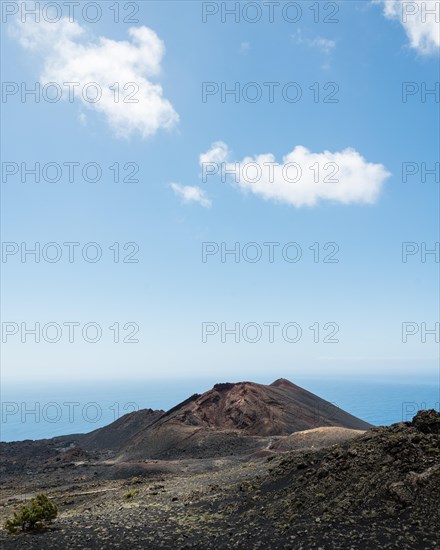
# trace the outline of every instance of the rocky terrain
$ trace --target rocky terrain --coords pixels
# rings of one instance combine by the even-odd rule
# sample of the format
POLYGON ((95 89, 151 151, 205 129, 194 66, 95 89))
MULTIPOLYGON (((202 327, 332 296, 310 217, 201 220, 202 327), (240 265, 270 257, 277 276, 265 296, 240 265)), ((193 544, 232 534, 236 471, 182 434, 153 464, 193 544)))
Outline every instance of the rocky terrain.
POLYGON ((167 411, 147 409, 126 414, 109 425, 86 434, 76 434, 46 440, 0 443, 1 464, 0 469, 4 481, 3 489, 6 499, 17 487, 36 479, 40 485, 73 482, 83 479, 122 479, 136 475, 146 475, 153 471, 174 471, 173 461, 198 459, 197 469, 202 470, 215 459, 221 457, 249 458, 253 456, 263 456, 269 452, 325 445, 352 437, 371 425, 349 414, 330 403, 284 379, 280 379, 269 385, 246 382, 217 384, 202 395, 196 394, 167 411))
MULTIPOLYGON (((102 449, 102 432, 98 430, 86 436, 72 436, 37 442, 20 442, 1 445, 3 483, 0 504, 0 520, 2 524, 19 503, 39 492, 46 493, 59 508, 59 515, 48 530, 31 534, 8 535, 4 530, 0 531, 1 548, 122 548, 204 548, 372 549, 384 548, 433 549, 438 547, 440 476, 440 413, 421 410, 411 422, 361 430, 335 423, 289 431, 294 417, 274 401, 269 408, 267 400, 261 405, 275 421, 271 431, 264 415, 252 420, 248 415, 261 396, 254 398, 243 383, 232 387, 215 387, 202 396, 193 397, 164 414, 160 411, 144 411, 140 417, 128 415, 106 430, 112 449, 102 449), (184 452, 177 458, 127 458, 125 442, 144 442, 144 432, 172 422, 174 427, 180 423, 210 431, 234 433, 236 438, 252 441, 251 445, 235 445, 234 439, 225 452, 212 456, 213 446, 209 437, 207 454, 202 448, 186 457, 184 452), (232 415, 229 411, 230 400, 241 399, 232 415), (125 424, 130 437, 123 438, 125 424)), ((271 387, 285 395, 301 393, 282 380, 271 387)), ((310 417, 305 414, 297 419, 302 423, 310 417)), ((348 415, 350 422, 363 422, 348 415)), ((198 443, 204 439, 189 437, 198 443)), ((305 392, 306 400, 314 396, 305 392)), ((339 420, 345 418, 338 409, 339 420)))

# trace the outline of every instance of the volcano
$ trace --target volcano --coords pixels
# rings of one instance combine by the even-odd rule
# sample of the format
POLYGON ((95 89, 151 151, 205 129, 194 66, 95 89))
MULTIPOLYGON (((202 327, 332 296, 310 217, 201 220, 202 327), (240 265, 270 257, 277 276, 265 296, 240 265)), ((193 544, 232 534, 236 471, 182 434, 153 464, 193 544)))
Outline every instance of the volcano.
POLYGON ((269 385, 247 382, 215 384, 213 388, 202 394, 195 394, 166 412, 158 411, 138 411, 130 414, 105 427, 84 436, 79 445, 86 450, 111 448, 117 451, 121 460, 203 458, 236 454, 247 454, 263 448, 270 444, 273 437, 289 436, 293 433, 318 428, 338 427, 353 430, 366 430, 372 425, 346 412, 329 402, 285 379, 279 379, 269 385))

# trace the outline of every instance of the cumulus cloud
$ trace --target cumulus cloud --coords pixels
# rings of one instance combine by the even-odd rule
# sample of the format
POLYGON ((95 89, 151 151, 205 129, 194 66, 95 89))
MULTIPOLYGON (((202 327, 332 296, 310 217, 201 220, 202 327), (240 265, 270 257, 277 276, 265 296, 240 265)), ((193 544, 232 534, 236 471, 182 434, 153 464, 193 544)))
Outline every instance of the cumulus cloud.
POLYGON ((228 146, 222 142, 215 142, 208 151, 200 155, 199 160, 202 170, 203 182, 213 176, 221 177, 222 181, 229 181, 244 191, 258 195, 267 200, 282 202, 298 207, 315 205, 320 201, 327 200, 345 204, 356 203, 373 203, 377 200, 385 181, 390 175, 383 165, 367 162, 356 150, 349 148, 336 152, 325 151, 321 153, 314 153, 302 146, 296 146, 291 152, 284 156, 281 163, 277 162, 274 155, 270 153, 246 157, 239 161, 232 161, 228 146))
POLYGON ((39 79, 42 85, 52 82, 57 83, 63 91, 62 98, 69 99, 69 89, 64 83, 80 83, 72 89, 75 97, 87 107, 103 114, 111 128, 118 137, 127 137, 134 133, 138 133, 144 138, 153 135, 161 128, 170 129, 177 123, 179 118, 171 103, 163 97, 162 85, 152 81, 152 77, 159 77, 161 68, 161 62, 165 52, 164 44, 153 30, 145 26, 128 28, 129 40, 116 41, 103 36, 97 37, 91 35, 80 25, 65 18, 56 23, 28 21, 22 23, 18 17, 11 26, 11 33, 25 49, 42 57, 43 67, 39 79), (91 82, 98 84, 94 89, 102 92, 102 96, 96 101, 97 93, 83 94, 84 87, 91 82))
POLYGON ((210 149, 206 152, 199 155, 199 163, 201 166, 208 163, 224 163, 229 155, 229 151, 228 147, 225 143, 221 141, 217 141, 212 144, 210 149))
POLYGON ((206 208, 210 208, 212 204, 211 200, 207 198, 204 190, 197 186, 184 186, 180 184, 176 183, 171 183, 170 186, 172 188, 176 195, 180 197, 183 201, 187 203, 191 202, 195 202, 206 208))
POLYGON ((440 12, 440 4, 438 0, 414 0, 410 2, 403 0, 373 0, 374 2, 383 4, 383 9, 385 17, 399 21, 405 30, 410 42, 410 46, 423 55, 428 55, 437 52, 440 46, 440 32, 439 28, 440 12))

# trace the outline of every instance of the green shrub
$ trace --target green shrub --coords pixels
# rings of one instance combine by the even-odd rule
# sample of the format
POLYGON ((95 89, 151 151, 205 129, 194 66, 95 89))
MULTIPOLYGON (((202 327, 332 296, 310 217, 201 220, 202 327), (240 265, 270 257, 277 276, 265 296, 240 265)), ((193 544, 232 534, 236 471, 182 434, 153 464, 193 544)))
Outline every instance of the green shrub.
POLYGON ((124 496, 124 497, 126 500, 130 500, 134 498, 139 494, 139 490, 137 489, 133 489, 135 490, 128 491, 124 496))
POLYGON ((5 527, 11 534, 15 533, 21 529, 23 531, 28 531, 45 528, 52 520, 56 518, 58 511, 57 507, 49 500, 47 496, 43 494, 39 494, 34 498, 32 498, 29 505, 23 506, 17 511, 14 514, 12 518, 8 519, 5 523, 5 527))

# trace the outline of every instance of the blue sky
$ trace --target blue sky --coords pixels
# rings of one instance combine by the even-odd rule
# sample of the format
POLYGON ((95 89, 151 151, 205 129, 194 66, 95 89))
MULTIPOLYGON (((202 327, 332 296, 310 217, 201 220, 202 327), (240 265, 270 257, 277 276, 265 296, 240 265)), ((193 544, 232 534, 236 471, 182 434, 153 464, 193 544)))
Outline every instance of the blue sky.
POLYGON ((271 23, 263 6, 260 21, 248 23, 240 10, 238 22, 221 19, 221 3, 205 3, 205 10, 220 10, 202 21, 202 2, 138 2, 137 23, 114 22, 109 2, 101 2, 102 17, 92 24, 79 13, 74 21, 20 23, 16 15, 3 14, 3 81, 31 88, 37 83, 78 81, 81 89, 89 82, 97 82, 105 92, 101 101, 89 105, 76 95, 74 101, 21 101, 12 84, 2 103, 4 134, 10 137, 3 145, 4 171, 21 164, 97 163, 104 171, 100 182, 85 182, 80 174, 70 183, 65 169, 59 182, 20 180, 21 171, 2 181, 2 242, 19 244, 79 242, 74 262, 68 262, 65 246, 59 262, 20 260, 20 254, 3 255, 2 320, 12 326, 54 323, 98 323, 104 332, 99 343, 89 343, 77 335, 70 344, 65 329, 58 343, 21 341, 21 329, 4 343, 2 372, 5 381, 80 380, 217 376, 218 380, 266 377, 343 374, 348 377, 434 377, 438 372, 438 339, 431 334, 423 343, 419 332, 402 343, 402 322, 409 322, 432 329, 439 320, 438 257, 416 253, 402 263, 402 242, 433 249, 439 242, 439 176, 430 176, 422 183, 419 173, 402 182, 402 163, 433 168, 439 160, 439 96, 422 93, 439 86, 439 38, 433 15, 422 18, 420 1, 404 21, 401 2, 333 2, 331 11, 311 11, 312 2, 299 2, 302 12, 294 23, 277 11, 271 23), (241 175, 239 182, 212 176, 203 181, 199 156, 218 164, 215 148, 223 150, 222 165, 241 167, 267 154, 278 164, 292 160, 303 167, 304 177, 300 183, 260 181, 257 186, 241 175), (297 323, 303 331, 298 343, 287 342, 278 331, 272 344, 264 334, 259 342, 221 340, 221 331, 202 342, 202 323, 230 326, 249 323, 297 323), (233 244, 280 242, 273 263, 264 254, 260 262, 222 260, 219 253, 202 262, 202 247, 205 242, 233 244), (257 103, 215 93, 202 102, 203 83, 242 88, 253 81, 264 94, 257 103), (116 103, 107 87, 114 82, 139 84, 138 104, 116 103), (310 182, 310 164, 337 163, 340 179, 335 183, 310 182), (113 342, 113 323, 139 325, 138 343, 113 342), (114 182, 110 166, 137 163, 137 183, 114 182), (113 262, 114 244, 136 243, 138 263, 113 262), (85 262, 78 251, 89 242, 98 242, 103 254, 97 263, 85 262), (291 241, 301 246, 302 258, 294 264, 283 259, 280 249, 291 241), (297 102, 286 101, 279 90, 293 81, 303 94, 297 102), (338 343, 322 342, 326 322, 338 324, 338 343), (325 243, 338 244, 337 263, 322 263, 325 243), (273 102, 269 102, 265 82, 278 82, 273 102), (322 102, 328 92, 336 90, 337 103, 322 102), (310 246, 317 242, 321 260, 315 263, 310 246), (309 327, 317 323, 321 331, 317 344, 309 327), (402 101, 402 86, 406 81, 413 91, 402 101), (316 103, 311 86, 321 93, 316 103))

